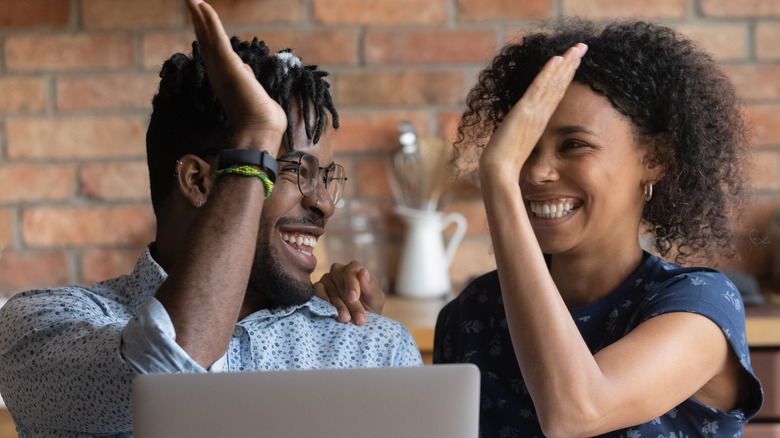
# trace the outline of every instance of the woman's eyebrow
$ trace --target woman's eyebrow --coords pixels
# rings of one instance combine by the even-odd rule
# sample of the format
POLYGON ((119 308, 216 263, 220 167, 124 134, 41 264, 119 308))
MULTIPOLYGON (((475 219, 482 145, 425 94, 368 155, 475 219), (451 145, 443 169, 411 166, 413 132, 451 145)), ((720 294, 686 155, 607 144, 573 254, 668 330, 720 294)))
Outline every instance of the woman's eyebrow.
POLYGON ((582 126, 576 125, 569 125, 555 128, 553 132, 558 135, 566 135, 578 133, 582 133, 593 136, 598 137, 596 133, 582 126))

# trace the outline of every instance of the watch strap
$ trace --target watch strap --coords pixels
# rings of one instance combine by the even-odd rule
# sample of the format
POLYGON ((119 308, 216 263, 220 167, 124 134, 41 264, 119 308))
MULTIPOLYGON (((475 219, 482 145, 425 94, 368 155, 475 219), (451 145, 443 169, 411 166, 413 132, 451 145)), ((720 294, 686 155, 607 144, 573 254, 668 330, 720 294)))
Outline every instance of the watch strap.
POLYGON ((246 149, 225 149, 221 151, 218 169, 223 169, 238 165, 249 165, 256 166, 265 172, 270 180, 275 183, 278 167, 276 160, 266 151, 262 151, 246 149))

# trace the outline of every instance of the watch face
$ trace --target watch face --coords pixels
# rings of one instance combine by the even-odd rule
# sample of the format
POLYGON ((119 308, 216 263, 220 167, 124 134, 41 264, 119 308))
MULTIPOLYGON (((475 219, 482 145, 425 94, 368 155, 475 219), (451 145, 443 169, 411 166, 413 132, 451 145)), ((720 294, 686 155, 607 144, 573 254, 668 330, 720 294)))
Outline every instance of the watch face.
POLYGON ((270 155, 267 151, 262 151, 261 155, 262 159, 260 166, 265 170, 269 171, 270 175, 268 175, 271 180, 275 182, 275 177, 278 171, 278 167, 276 159, 270 155))
POLYGON ((271 181, 275 182, 278 167, 275 158, 265 151, 261 151, 245 149, 225 149, 221 151, 219 169, 231 167, 237 164, 243 164, 257 166, 264 170, 271 181))

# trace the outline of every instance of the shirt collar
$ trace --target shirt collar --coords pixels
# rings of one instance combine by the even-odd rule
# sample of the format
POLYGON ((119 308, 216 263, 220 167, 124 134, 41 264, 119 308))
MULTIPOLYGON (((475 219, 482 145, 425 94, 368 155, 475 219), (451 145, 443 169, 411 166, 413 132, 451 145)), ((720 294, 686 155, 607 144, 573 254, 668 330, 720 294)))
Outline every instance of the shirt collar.
POLYGON ((157 291, 166 279, 168 275, 159 264, 155 261, 151 255, 149 246, 147 246, 135 266, 131 274, 132 279, 136 284, 137 292, 137 296, 140 297, 142 303, 155 295, 157 291))
POLYGON ((315 296, 305 303, 299 305, 270 309, 261 309, 245 317, 242 321, 257 320, 269 318, 280 318, 285 317, 297 312, 307 310, 315 315, 323 317, 336 317, 338 313, 337 309, 328 302, 321 299, 315 296))

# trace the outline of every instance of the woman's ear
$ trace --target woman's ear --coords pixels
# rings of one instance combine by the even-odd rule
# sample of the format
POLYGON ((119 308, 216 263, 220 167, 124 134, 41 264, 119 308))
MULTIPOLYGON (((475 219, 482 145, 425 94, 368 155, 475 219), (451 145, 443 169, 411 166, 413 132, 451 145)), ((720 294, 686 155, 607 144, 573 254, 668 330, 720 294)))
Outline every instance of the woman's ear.
POLYGON ((664 136, 656 136, 646 145, 646 152, 643 158, 643 163, 645 170, 645 180, 654 184, 665 176, 666 164, 669 158, 669 145, 664 136))
POLYGON ((213 179, 212 164, 201 158, 192 154, 186 154, 179 158, 176 163, 176 169, 175 174, 178 190, 183 197, 194 207, 199 208, 204 205, 213 187, 213 179))

